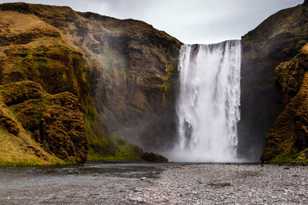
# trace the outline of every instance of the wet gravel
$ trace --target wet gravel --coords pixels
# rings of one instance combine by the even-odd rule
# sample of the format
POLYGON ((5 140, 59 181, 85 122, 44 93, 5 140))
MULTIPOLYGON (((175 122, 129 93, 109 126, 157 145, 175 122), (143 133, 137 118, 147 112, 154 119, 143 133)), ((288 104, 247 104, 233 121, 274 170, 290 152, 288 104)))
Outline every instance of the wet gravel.
POLYGON ((41 169, 37 168, 0 168, 0 203, 5 205, 18 204, 32 205, 39 204, 77 204, 104 205, 121 204, 125 205, 136 204, 155 205, 164 204, 168 205, 177 204, 181 205, 194 204, 275 204, 279 205, 286 204, 308 204, 308 167, 301 167, 246 165, 188 164, 87 164, 80 167, 52 168, 41 169))

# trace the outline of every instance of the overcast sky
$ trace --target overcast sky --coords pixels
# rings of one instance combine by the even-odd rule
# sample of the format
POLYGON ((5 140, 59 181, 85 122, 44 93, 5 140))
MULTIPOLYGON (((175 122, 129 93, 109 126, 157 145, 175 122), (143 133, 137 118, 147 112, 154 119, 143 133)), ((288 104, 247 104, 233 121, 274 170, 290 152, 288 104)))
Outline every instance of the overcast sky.
MULTIPOLYGON (((229 39, 238 39, 249 31, 253 29, 265 19, 272 14, 282 9, 297 5, 305 0, 69 0, 24 0, 24 2, 59 5, 67 5, 78 11, 90 11, 119 18, 132 18, 146 21, 151 24, 156 28, 167 32, 185 43, 210 43, 217 42, 229 39)), ((0 0, 0 3, 9 2, 16 2, 12 0, 0 0)))

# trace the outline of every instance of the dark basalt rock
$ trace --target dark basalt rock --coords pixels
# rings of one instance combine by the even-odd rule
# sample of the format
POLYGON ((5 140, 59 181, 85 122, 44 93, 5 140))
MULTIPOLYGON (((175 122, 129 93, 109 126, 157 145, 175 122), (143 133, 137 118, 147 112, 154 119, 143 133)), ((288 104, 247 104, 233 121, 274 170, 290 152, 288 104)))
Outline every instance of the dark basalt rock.
POLYGON ((161 155, 153 153, 149 153, 145 152, 147 153, 143 153, 141 157, 141 159, 147 162, 158 163, 167 163, 168 161, 168 159, 161 155))

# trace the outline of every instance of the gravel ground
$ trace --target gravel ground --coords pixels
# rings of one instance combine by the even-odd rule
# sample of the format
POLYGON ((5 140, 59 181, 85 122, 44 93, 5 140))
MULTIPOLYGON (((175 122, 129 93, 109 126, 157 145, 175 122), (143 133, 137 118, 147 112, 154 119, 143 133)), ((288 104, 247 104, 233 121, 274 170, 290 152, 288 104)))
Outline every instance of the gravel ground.
POLYGON ((198 204, 281 204, 308 204, 308 167, 299 167, 247 165, 226 165, 204 164, 87 164, 81 167, 34 169, 25 168, 15 169, 10 168, 0 169, 0 203, 5 205, 18 204, 32 205, 39 204, 57 204, 61 205, 72 204, 108 205, 119 204, 127 205, 134 204, 148 204, 155 205, 164 204, 168 205, 177 204, 181 205, 198 204))

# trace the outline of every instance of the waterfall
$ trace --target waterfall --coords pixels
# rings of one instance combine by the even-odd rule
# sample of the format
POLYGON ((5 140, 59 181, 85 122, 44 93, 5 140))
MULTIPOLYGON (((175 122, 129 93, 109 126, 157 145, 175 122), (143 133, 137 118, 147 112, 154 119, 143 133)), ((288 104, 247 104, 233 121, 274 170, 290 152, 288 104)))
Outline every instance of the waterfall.
POLYGON ((238 136, 237 125, 240 118, 240 78, 241 56, 241 42, 237 40, 233 40, 211 45, 185 45, 181 48, 179 64, 180 80, 180 90, 177 104, 178 126, 178 131, 179 141, 169 156, 172 161, 192 162, 239 162, 237 155, 238 136))

